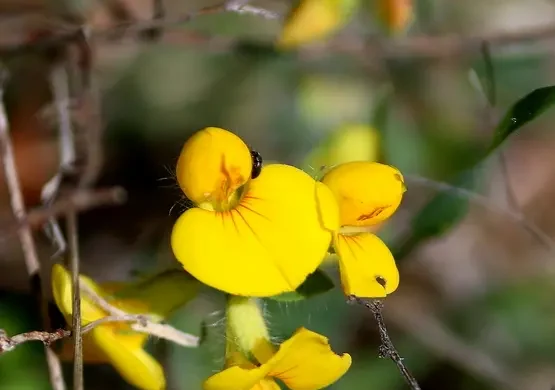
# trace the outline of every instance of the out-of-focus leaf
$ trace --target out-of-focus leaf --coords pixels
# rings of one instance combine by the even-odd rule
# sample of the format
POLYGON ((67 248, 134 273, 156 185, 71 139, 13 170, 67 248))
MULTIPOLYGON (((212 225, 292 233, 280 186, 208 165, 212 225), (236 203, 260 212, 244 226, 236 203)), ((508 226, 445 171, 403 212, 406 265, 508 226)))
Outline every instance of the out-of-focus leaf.
MULTIPOLYGON (((443 191, 433 197, 413 218, 411 222, 411 233, 394 252, 396 259, 401 259, 407 254, 411 252, 421 241, 444 233, 464 217, 468 211, 469 199, 460 195, 454 191, 443 191)), ((473 189, 476 179, 476 171, 472 169, 463 172, 452 182, 453 186, 466 189, 473 189)), ((410 189, 410 176, 406 180, 410 189)))
MULTIPOLYGON (((411 226, 412 230, 411 234, 405 238, 399 248, 394 251, 396 258, 400 259, 414 249, 421 241, 444 233, 458 222, 466 214, 469 200, 452 191, 446 191, 437 195, 428 202, 412 220, 411 226)), ((495 150, 505 139, 523 126, 536 118, 555 104, 555 85, 537 89, 528 94, 518 101, 510 108, 496 128, 492 142, 485 156, 495 150)), ((472 168, 461 173, 452 184, 458 188, 473 189, 476 173, 472 168)), ((488 99, 492 99, 491 95, 488 99)))
POLYGON ((489 149, 490 152, 497 148, 505 139, 526 124, 535 119, 555 104, 555 86, 549 86, 534 90, 515 103, 507 112, 495 130, 493 139, 489 149))
POLYGON ((164 318, 175 310, 191 301, 197 294, 201 284, 189 274, 182 270, 168 270, 137 282, 130 284, 119 290, 115 294, 116 298, 139 300, 146 303, 149 308, 150 314, 158 315, 164 318))
POLYGON ((314 273, 310 274, 304 282, 293 292, 284 293, 270 298, 274 300, 283 302, 298 301, 309 298, 316 295, 324 293, 334 288, 334 284, 330 277, 328 277, 321 269, 317 269, 314 273))

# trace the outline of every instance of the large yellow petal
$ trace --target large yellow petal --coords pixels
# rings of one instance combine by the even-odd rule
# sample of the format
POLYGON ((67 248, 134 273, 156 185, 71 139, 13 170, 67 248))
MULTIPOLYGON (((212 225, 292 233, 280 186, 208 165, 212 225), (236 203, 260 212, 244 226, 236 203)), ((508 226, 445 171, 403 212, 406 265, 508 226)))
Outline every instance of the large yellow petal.
POLYGON ((322 182, 328 186, 334 194, 339 205, 340 213, 340 221, 342 226, 366 226, 378 224, 390 217, 397 209, 401 202, 403 194, 406 190, 401 173, 396 168, 375 162, 358 161, 341 164, 333 168, 324 175, 322 182))
POLYGON ((331 349, 327 338, 304 328, 299 328, 291 338, 281 344, 278 352, 265 364, 271 367, 268 375, 281 379, 291 390, 314 390, 321 389, 330 385, 344 375, 351 365, 351 358, 349 354, 336 355, 331 349))
POLYGON ((251 181, 243 197, 234 209, 224 212, 212 212, 197 208, 188 210, 179 218, 174 226, 171 239, 174 254, 188 272, 205 284, 234 295, 251 296, 271 296, 294 290, 318 267, 325 255, 331 241, 331 232, 323 226, 325 220, 327 225, 333 222, 333 218, 322 215, 322 210, 338 210, 331 192, 323 190, 309 175, 296 168, 286 165, 277 164, 265 166, 259 177, 251 181))
POLYGON ((142 390, 160 390, 165 389, 166 383, 164 373, 160 364, 149 354, 141 348, 134 348, 125 343, 120 342, 120 338, 113 332, 111 328, 103 327, 97 327, 91 331, 94 340, 98 346, 107 357, 114 367, 127 382, 142 390))
POLYGON ((361 233, 353 235, 335 235, 334 246, 339 258, 340 270, 343 289, 346 295, 354 295, 363 298, 379 298, 384 297, 397 289, 399 282, 399 273, 390 250, 381 239, 370 233, 361 233))
MULTIPOLYGON (((51 277, 53 296, 56 304, 66 319, 70 318, 72 313, 72 291, 71 276, 67 270, 60 264, 55 264, 52 269, 52 273, 51 277)), ((105 312, 99 308, 82 294, 81 303, 81 309, 82 323, 85 324, 107 316, 105 312)), ((102 295, 103 294, 99 286, 91 279, 80 274, 80 281, 95 291, 102 295)))
POLYGON ((249 148, 237 135, 220 128, 210 127, 199 131, 190 137, 184 145, 177 163, 176 174, 178 183, 187 197, 196 204, 209 204, 216 209, 225 204, 233 197, 234 193, 250 179, 252 168, 252 160, 249 148))

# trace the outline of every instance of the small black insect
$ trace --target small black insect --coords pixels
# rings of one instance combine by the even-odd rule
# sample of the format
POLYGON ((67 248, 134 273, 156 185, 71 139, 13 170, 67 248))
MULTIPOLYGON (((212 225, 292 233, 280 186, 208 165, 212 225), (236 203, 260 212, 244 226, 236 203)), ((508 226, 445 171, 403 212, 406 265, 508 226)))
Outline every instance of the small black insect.
POLYGON ((263 161, 261 155, 256 151, 251 149, 250 151, 252 160, 252 169, 251 178, 254 179, 260 175, 262 169, 263 161))

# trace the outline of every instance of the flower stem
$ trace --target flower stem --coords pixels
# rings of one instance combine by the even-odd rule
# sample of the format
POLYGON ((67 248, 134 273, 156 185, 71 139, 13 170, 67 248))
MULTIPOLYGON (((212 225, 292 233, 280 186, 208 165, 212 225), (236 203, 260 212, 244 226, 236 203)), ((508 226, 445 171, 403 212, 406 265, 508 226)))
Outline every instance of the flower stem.
POLYGON ((380 357, 390 359, 396 364, 399 371, 409 386, 411 390, 422 390, 414 376, 409 371, 403 362, 403 359, 394 346, 389 336, 383 317, 382 312, 384 304, 382 300, 375 299, 371 300, 365 300, 355 296, 349 296, 348 300, 362 305, 369 309, 373 315, 377 323, 381 341, 381 344, 379 350, 380 357))
POLYGON ((241 352, 246 357, 254 357, 258 362, 262 363, 269 359, 274 353, 269 334, 263 314, 258 301, 256 298, 233 296, 229 296, 226 313, 226 333, 227 339, 226 356, 235 351, 241 352))

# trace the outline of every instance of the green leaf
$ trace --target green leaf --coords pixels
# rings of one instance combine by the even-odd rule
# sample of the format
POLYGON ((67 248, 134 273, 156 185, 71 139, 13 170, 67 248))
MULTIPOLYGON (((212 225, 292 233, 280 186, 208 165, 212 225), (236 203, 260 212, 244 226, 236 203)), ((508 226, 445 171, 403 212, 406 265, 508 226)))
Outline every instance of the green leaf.
POLYGON ((316 295, 324 293, 334 288, 334 283, 326 273, 319 269, 317 269, 314 273, 310 274, 304 282, 298 287, 296 291, 284 293, 276 296, 270 297, 270 299, 283 302, 298 301, 309 298, 316 295))
POLYGON ((555 104, 555 86, 549 86, 534 90, 515 103, 508 111, 495 130, 493 139, 488 151, 490 152, 496 148, 508 137, 523 126, 535 119, 555 104))
POLYGON ((116 291, 115 296, 119 298, 124 298, 138 300, 144 302, 148 305, 150 314, 158 315, 164 319, 175 310, 183 306, 196 297, 201 284, 189 274, 182 270, 167 270, 126 286, 123 289, 116 291))

